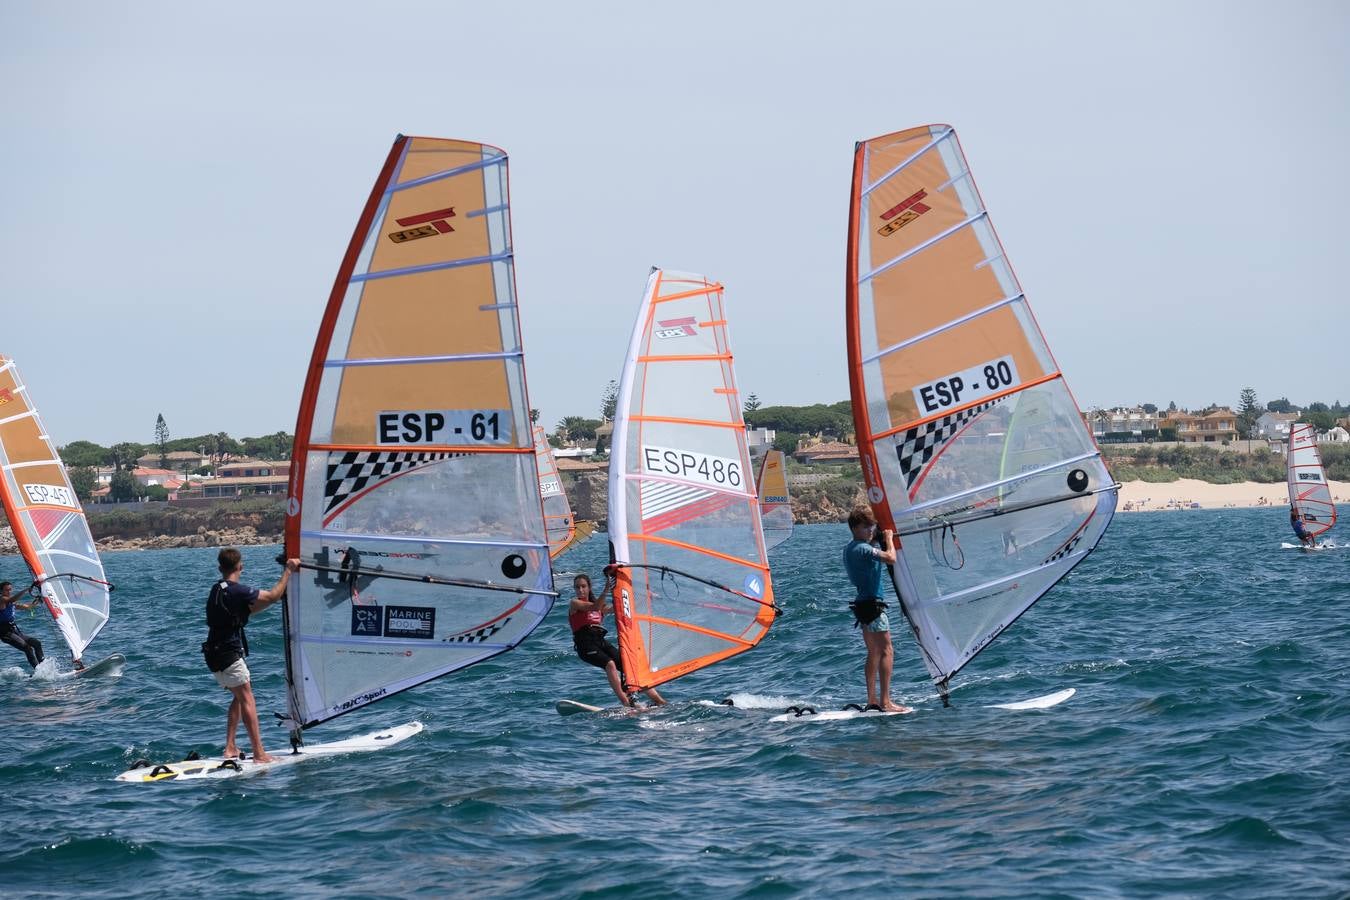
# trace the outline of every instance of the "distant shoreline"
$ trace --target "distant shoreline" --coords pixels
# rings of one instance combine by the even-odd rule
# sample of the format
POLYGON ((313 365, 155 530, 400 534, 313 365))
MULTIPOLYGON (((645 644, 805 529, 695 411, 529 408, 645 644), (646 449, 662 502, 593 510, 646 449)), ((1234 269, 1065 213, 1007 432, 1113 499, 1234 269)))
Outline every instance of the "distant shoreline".
MULTIPOLYGON (((1229 484, 1213 484, 1193 479, 1179 479, 1171 482, 1128 481, 1121 484, 1117 509, 1123 512, 1160 511, 1197 508, 1204 509, 1237 508, 1288 508, 1288 494, 1285 482, 1270 483, 1244 482, 1229 484)), ((1350 482, 1329 481, 1334 502, 1350 501, 1350 482)))

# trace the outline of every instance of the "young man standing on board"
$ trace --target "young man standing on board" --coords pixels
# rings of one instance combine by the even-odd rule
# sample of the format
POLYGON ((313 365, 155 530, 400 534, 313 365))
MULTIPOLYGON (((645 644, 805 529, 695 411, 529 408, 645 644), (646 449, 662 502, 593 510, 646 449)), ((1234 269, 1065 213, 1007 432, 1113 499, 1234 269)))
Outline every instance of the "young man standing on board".
POLYGON ((252 745, 254 762, 264 763, 275 760, 263 748, 255 701, 251 688, 251 675, 243 659, 248 655, 248 645, 244 630, 250 616, 282 599, 291 573, 299 570, 299 559, 287 560, 280 579, 272 589, 260 591, 240 583, 243 566, 240 552, 234 548, 225 548, 218 553, 218 567, 222 577, 212 588, 206 604, 207 640, 201 646, 207 665, 220 685, 231 692, 232 698, 227 717, 228 727, 224 756, 228 759, 240 756, 235 740, 238 725, 242 719, 252 745))
POLYGON ((24 652, 30 665, 35 669, 45 659, 41 643, 38 639, 25 636, 16 623, 15 609, 31 610, 36 600, 22 605, 12 595, 12 583, 4 580, 0 585, 0 640, 24 652))
POLYGON ((892 545, 892 531, 883 529, 879 547, 872 543, 876 530, 876 521, 872 511, 865 507, 858 507, 849 514, 848 522, 853 538, 844 550, 843 559, 846 572, 856 591, 856 600, 849 606, 855 616, 855 627, 861 627, 867 652, 865 671, 867 687, 867 708, 891 712, 913 712, 910 708, 893 703, 890 694, 893 658, 889 621, 881 595, 883 565, 893 565, 897 557, 892 545))
POLYGON ((1295 506, 1291 506, 1290 515, 1290 524, 1301 543, 1306 547, 1312 547, 1315 543, 1315 538, 1307 532, 1303 517, 1299 510, 1295 506))

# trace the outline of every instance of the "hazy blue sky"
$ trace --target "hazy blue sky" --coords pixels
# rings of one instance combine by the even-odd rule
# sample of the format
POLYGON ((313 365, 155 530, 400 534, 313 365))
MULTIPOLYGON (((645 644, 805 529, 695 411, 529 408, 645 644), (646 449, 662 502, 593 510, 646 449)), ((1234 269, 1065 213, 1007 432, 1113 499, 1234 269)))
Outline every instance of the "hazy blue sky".
POLYGON ((854 141, 931 121, 955 125, 1000 236, 1079 404, 1236 402, 1240 387, 1254 385, 1261 398, 1350 400, 1345 211, 1350 205, 1350 3, 1316 3, 702 3, 44 3, 0 2, 0 352, 16 357, 55 440, 150 441, 158 412, 177 436, 224 429, 237 436, 292 429, 313 335, 359 211, 396 133, 485 140, 510 152, 517 273, 532 400, 549 426, 569 412, 596 416, 605 382, 615 377, 650 265, 704 273, 726 284, 740 386, 769 403, 833 402, 847 397, 843 320, 845 229, 854 141))

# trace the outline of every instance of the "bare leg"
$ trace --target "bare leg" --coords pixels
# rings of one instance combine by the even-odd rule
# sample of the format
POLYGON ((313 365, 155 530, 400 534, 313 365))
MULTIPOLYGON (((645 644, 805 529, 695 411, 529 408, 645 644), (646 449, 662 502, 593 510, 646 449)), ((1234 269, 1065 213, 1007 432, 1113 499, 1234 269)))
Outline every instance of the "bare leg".
POLYGON ((230 758, 239 756, 236 741, 237 729, 241 718, 242 706, 238 695, 235 689, 231 689, 232 698, 227 717, 227 738, 224 751, 224 757, 230 758))
POLYGON ((867 705, 880 705, 875 691, 875 686, 877 681, 879 661, 875 646, 874 634, 864 630, 863 637, 866 649, 865 674, 866 685, 867 705))
POLYGON ((276 759, 264 751, 261 737, 255 702, 251 689, 251 685, 247 683, 238 688, 231 689, 237 699, 241 704, 242 719, 250 739, 253 751, 253 761, 258 762, 270 762, 276 759))
POLYGON ((889 632, 877 633, 881 647, 879 664, 881 708, 886 711, 897 712, 913 712, 910 708, 894 703, 890 695, 890 687, 893 665, 893 648, 889 632))
POLYGON ((616 665, 611 661, 606 664, 605 672, 611 688, 620 701, 622 705, 631 707, 632 703, 623 688, 623 684, 616 665))
POLYGON ((667 701, 657 692, 655 688, 649 688, 644 691, 652 702, 652 703, 658 706, 662 706, 667 705, 667 701))

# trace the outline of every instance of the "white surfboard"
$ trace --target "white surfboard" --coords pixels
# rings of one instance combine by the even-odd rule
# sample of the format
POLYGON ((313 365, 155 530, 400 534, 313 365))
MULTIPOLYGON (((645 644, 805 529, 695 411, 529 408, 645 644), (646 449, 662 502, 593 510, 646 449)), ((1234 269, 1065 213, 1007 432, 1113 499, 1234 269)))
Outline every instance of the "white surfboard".
POLYGON ((82 669, 62 673, 57 677, 61 679, 90 678, 105 676, 120 676, 123 672, 127 662, 126 657, 121 654, 115 653, 99 661, 82 669))
POLYGON ((559 701, 554 705, 559 715, 568 716, 580 713, 595 713, 604 711, 603 707, 598 707, 571 700, 564 699, 559 701))
POLYGON ((116 776, 115 781, 134 783, 156 783, 164 781, 225 778, 251 774, 282 767, 315 758, 381 750, 399 743, 423 731, 424 725, 415 721, 367 734, 332 742, 305 746, 297 753, 280 750, 273 751, 274 761, 267 763, 256 763, 252 759, 232 760, 217 757, 155 765, 145 765, 133 768, 116 776))
POLYGON ((1060 704, 1075 695, 1076 689, 1071 688, 1021 701, 990 705, 985 708, 1013 710, 1046 709, 1060 704))

